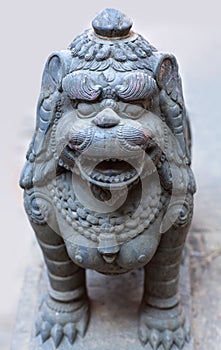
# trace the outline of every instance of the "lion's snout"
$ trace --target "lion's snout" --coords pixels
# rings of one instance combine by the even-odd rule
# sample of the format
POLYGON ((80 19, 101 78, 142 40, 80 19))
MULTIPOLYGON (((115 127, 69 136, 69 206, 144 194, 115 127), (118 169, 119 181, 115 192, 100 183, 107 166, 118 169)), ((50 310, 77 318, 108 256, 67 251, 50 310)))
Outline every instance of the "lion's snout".
POLYGON ((101 128, 111 128, 116 126, 120 123, 120 119, 116 113, 110 108, 106 108, 106 109, 102 111, 93 119, 93 123, 97 126, 101 128))
POLYGON ((124 124, 116 114, 107 115, 106 113, 97 115, 92 121, 91 126, 82 130, 71 129, 68 136, 68 146, 72 151, 78 155, 86 150, 89 154, 94 148, 99 148, 101 153, 107 153, 108 157, 108 152, 112 153, 116 147, 116 153, 120 151, 128 153, 140 151, 147 151, 152 141, 153 138, 149 130, 144 130, 141 128, 137 128, 132 125, 124 124))

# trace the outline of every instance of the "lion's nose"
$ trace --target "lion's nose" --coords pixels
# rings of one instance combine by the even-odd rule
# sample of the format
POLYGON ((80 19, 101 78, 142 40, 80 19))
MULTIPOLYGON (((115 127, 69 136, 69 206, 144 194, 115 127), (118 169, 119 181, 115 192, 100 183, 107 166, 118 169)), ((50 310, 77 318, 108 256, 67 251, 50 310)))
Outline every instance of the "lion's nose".
POLYGON ((103 128, 110 128, 115 126, 119 124, 120 123, 120 119, 117 115, 112 109, 108 108, 107 108, 101 112, 93 119, 93 123, 97 126, 103 128))

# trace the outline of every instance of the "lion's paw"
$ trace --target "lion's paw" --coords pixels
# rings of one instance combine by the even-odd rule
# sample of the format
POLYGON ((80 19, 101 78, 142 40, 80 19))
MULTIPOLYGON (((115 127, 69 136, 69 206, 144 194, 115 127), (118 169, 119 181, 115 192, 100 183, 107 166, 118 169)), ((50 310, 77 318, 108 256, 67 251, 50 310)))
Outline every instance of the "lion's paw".
POLYGON ((162 349, 166 350, 170 350, 174 349, 179 350, 183 349, 184 345, 190 341, 190 329, 186 322, 181 308, 177 307, 172 309, 163 310, 153 308, 145 305, 141 310, 138 332, 140 340, 144 346, 147 345, 154 350, 162 349))
POLYGON ((60 302, 49 299, 46 301, 44 301, 40 308, 39 316, 36 322, 36 336, 41 336, 42 342, 43 344, 51 338, 53 341, 55 348, 58 348, 65 336, 69 342, 72 346, 75 341, 78 334, 82 337, 85 335, 89 321, 89 306, 87 300, 79 302, 65 303, 60 302))

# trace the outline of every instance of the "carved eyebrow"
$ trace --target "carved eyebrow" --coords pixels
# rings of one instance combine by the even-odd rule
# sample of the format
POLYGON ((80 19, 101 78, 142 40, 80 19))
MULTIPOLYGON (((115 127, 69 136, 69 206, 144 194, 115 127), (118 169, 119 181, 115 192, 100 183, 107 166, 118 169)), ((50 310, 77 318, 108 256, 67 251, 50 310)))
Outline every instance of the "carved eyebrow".
POLYGON ((63 89, 71 99, 76 100, 76 99, 88 101, 93 101, 97 99, 101 94, 102 89, 100 85, 96 85, 92 78, 87 75, 87 74, 80 72, 72 72, 65 77, 62 82, 62 87, 63 89))
POLYGON ((122 99, 126 101, 130 101, 146 99, 152 95, 155 90, 157 86, 155 80, 149 75, 145 73, 139 72, 135 73, 128 74, 125 78, 122 84, 117 86, 116 88, 116 92, 118 96, 122 99))

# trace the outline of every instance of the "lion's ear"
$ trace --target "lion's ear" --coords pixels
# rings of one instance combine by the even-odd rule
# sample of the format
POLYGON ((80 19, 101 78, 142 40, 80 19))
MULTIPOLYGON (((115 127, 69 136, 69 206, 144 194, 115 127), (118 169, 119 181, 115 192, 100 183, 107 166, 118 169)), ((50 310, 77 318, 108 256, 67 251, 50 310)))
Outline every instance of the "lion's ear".
POLYGON ((187 135, 188 125, 188 119, 184 104, 181 79, 179 75, 178 69, 178 65, 176 59, 173 55, 163 54, 159 54, 155 71, 155 78, 158 86, 160 90, 159 95, 159 105, 161 112, 162 116, 164 117, 167 124, 179 142, 184 154, 190 159, 190 153, 188 144, 190 143, 190 136, 187 135))
POLYGON ((171 85, 175 83, 179 76, 178 73, 178 65, 176 59, 173 55, 163 55, 159 61, 157 66, 156 73, 156 80, 158 84, 161 89, 165 89, 169 94, 172 91, 167 91, 170 86, 171 85))
POLYGON ((57 102, 60 98, 60 94, 62 91, 62 80, 64 76, 68 73, 72 56, 70 50, 65 50, 63 51, 55 52, 50 55, 45 65, 42 80, 41 90, 38 102, 37 109, 36 129, 34 138, 33 147, 33 153, 38 154, 43 148, 43 142, 46 134, 49 129, 52 122, 55 116, 55 111, 57 102))
POLYGON ((172 101, 174 101, 183 111, 184 107, 184 102, 183 98, 182 85, 178 70, 178 65, 176 59, 173 55, 166 54, 162 54, 164 55, 161 55, 156 67, 155 74, 155 78, 158 85, 161 91, 164 91, 172 101))
POLYGON ((50 55, 46 63, 43 74, 42 81, 42 86, 41 88, 42 92, 50 95, 51 94, 56 90, 61 91, 62 89, 62 80, 63 78, 68 72, 71 60, 71 54, 70 50, 65 50, 63 51, 55 52, 50 55))

